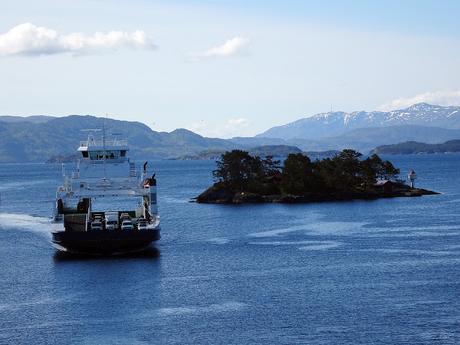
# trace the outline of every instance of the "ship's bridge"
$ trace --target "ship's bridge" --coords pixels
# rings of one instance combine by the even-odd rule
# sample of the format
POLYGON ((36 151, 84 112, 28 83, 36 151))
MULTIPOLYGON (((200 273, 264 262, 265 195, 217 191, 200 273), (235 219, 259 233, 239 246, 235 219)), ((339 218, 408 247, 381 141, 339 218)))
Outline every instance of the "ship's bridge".
POLYGON ((129 150, 128 145, 126 140, 115 139, 105 140, 97 140, 90 138, 86 141, 81 141, 78 150, 82 155, 85 160, 89 160, 95 162, 99 161, 114 162, 121 162, 126 161, 127 157, 127 153, 129 150))

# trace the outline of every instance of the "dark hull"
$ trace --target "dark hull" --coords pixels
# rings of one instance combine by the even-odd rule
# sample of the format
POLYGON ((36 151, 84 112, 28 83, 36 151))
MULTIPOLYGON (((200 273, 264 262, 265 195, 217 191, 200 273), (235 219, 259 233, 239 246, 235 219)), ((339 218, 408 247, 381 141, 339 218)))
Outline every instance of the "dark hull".
POLYGON ((58 249, 73 253, 100 255, 110 255, 127 253, 141 251, 149 247, 151 243, 160 239, 160 228, 155 229, 124 231, 87 231, 81 232, 59 231, 52 233, 52 241, 58 249))

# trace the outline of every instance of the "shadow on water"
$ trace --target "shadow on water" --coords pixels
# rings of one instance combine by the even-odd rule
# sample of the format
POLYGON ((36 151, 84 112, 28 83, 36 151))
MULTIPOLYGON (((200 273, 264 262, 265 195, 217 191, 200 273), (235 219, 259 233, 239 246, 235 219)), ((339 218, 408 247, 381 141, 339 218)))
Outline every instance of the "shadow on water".
POLYGON ((56 251, 53 258, 55 262, 83 261, 100 260, 115 260, 138 259, 149 259, 154 260, 159 259, 161 254, 160 250, 154 247, 150 247, 140 252, 121 254, 113 255, 96 255, 82 254, 72 253, 60 251, 56 251))

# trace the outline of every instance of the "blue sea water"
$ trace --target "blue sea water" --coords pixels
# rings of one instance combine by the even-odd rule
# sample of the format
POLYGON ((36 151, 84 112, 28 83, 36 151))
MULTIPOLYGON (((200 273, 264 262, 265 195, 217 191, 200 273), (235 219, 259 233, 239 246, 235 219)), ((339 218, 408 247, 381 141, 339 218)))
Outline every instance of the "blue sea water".
POLYGON ((50 244, 49 223, 56 185, 60 182, 60 167, 56 165, 34 164, 0 164, 0 344, 325 344, 460 344, 460 155, 388 156, 405 173, 412 167, 419 174, 417 185, 444 193, 436 196, 298 205, 255 205, 233 206, 196 204, 188 201, 212 182, 211 172, 215 163, 204 161, 167 161, 155 162, 159 187, 159 203, 162 220, 162 238, 149 253, 132 257, 89 259, 67 257, 57 254, 50 244))

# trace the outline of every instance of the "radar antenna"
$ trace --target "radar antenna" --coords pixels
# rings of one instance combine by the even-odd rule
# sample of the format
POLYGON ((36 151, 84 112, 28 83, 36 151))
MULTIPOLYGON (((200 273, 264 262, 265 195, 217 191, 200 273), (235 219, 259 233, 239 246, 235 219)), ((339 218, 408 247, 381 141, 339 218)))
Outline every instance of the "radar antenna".
POLYGON ((87 137, 88 143, 89 144, 91 140, 91 142, 94 142, 94 134, 95 132, 99 132, 102 130, 99 128, 89 128, 88 129, 84 129, 80 130, 83 132, 87 132, 88 134, 88 139, 87 137))

